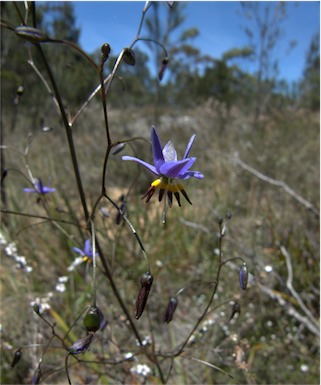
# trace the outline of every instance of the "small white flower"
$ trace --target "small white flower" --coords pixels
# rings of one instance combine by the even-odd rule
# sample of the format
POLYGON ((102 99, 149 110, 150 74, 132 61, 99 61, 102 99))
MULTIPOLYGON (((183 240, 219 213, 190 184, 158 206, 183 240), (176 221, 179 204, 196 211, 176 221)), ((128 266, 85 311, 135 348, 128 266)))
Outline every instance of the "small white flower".
POLYGON ((7 245, 9 246, 6 246, 5 251, 8 256, 13 256, 11 255, 16 254, 17 250, 16 246, 14 242, 12 242, 7 245))
POLYGON ((129 352, 125 354, 124 357, 126 360, 130 360, 134 357, 134 353, 130 352, 129 352))
POLYGON ((303 372, 308 372, 309 370, 309 369, 308 365, 304 364, 303 363, 300 367, 300 370, 303 372))
POLYGON ((20 264, 22 268, 23 267, 27 265, 26 258, 23 256, 16 256, 15 258, 16 262, 20 264))
POLYGON ((7 241, 1 231, 0 233, 0 244, 2 245, 6 245, 7 243, 7 241))
POLYGON ((77 257, 71 264, 68 268, 67 266, 67 271, 70 272, 74 271, 77 266, 83 263, 83 257, 77 257))
POLYGON ((57 291, 62 293, 65 292, 66 288, 66 285, 63 283, 57 283, 55 289, 57 291))
POLYGON ((58 282, 60 283, 64 283, 68 282, 69 278, 68 276, 62 276, 58 278, 58 282))
POLYGON ((151 370, 147 365, 143 364, 139 364, 136 366, 131 368, 130 371, 135 374, 140 375, 144 377, 146 377, 151 374, 151 370))
POLYGON ((38 296, 35 300, 36 301, 31 301, 30 304, 33 307, 36 303, 39 307, 39 313, 42 314, 47 310, 49 310, 51 307, 47 301, 46 302, 47 298, 40 299, 38 296))
POLYGON ((273 271, 273 267, 270 265, 266 265, 264 268, 265 272, 270 273, 273 271))

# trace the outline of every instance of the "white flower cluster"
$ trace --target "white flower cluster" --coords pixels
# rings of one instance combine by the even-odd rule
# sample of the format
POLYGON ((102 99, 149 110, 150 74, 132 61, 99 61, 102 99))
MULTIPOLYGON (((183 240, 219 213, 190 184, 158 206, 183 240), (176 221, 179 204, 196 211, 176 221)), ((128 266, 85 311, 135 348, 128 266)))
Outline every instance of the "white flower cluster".
POLYGON ((62 277, 58 277, 57 283, 55 287, 55 289, 56 291, 61 293, 65 292, 66 288, 66 287, 65 283, 68 282, 69 278, 68 276, 60 276, 62 277))
POLYGON ((151 369, 145 364, 138 364, 130 369, 131 373, 145 377, 149 376, 151 373, 151 369))
POLYGON ((49 292, 46 297, 41 298, 37 297, 36 298, 35 300, 30 302, 30 304, 33 308, 36 304, 38 306, 38 310, 40 314, 42 314, 46 311, 50 309, 51 307, 49 303, 50 299, 53 297, 53 293, 51 292, 49 292))
POLYGON ((33 271, 33 268, 27 264, 27 260, 24 256, 18 255, 16 244, 13 242, 8 243, 4 235, 0 232, 0 245, 3 245, 6 255, 14 260, 16 263, 15 267, 21 270, 26 273, 29 273, 33 271))

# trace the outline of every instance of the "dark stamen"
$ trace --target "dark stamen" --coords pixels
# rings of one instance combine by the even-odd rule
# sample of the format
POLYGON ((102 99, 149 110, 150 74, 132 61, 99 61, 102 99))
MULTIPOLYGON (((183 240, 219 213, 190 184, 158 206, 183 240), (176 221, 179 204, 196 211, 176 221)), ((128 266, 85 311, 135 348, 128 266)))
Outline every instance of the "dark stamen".
POLYGON ((154 186, 150 186, 148 190, 146 192, 141 198, 142 199, 146 198, 146 201, 145 201, 147 204, 153 195, 155 191, 156 190, 154 186))
POLYGON ((160 189, 159 194, 159 201, 160 203, 162 199, 165 191, 165 189, 160 189))
POLYGON ((186 200, 192 205, 192 203, 188 197, 186 192, 184 192, 186 191, 182 189, 181 191, 186 200))
POLYGON ((178 192, 174 192, 174 194, 178 203, 179 207, 181 207, 180 198, 180 196, 178 192))

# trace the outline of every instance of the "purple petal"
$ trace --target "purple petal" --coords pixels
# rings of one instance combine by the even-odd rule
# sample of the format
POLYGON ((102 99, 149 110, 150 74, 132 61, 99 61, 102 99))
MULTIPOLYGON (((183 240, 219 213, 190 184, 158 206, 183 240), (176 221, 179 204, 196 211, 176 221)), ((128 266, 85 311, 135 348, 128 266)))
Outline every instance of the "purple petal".
POLYGON ((56 190, 55 188, 51 188, 46 186, 44 186, 43 185, 42 190, 39 191, 43 194, 45 194, 56 191, 56 190))
POLYGON ((187 171, 187 172, 179 178, 183 179, 187 179, 191 177, 193 177, 199 179, 203 179, 204 177, 204 176, 201 172, 197 171, 187 171))
POLYGON ((73 250, 82 256, 86 256, 85 255, 84 251, 76 247, 72 247, 73 250))
POLYGON ((184 158, 182 159, 186 159, 190 151, 196 136, 195 134, 193 135, 192 136, 189 141, 185 151, 184 158))
POLYGON ((79 354, 85 352, 90 346, 92 342, 94 335, 94 333, 88 333, 84 338, 80 339, 77 341, 68 349, 71 354, 79 354))
POLYGON ((35 189, 29 188, 24 188, 23 191, 25 192, 32 193, 37 192, 35 189))
POLYGON ((159 138, 155 127, 153 125, 151 135, 153 152, 154 160, 154 166, 155 166, 158 171, 159 169, 159 168, 164 161, 164 158, 162 150, 161 143, 159 138))
POLYGON ((181 178, 181 175, 184 175, 187 171, 193 164, 196 160, 196 158, 187 158, 189 159, 184 159, 180 161, 166 162, 160 167, 160 173, 165 176, 171 178, 181 178))
POLYGON ((159 173, 155 167, 155 166, 152 165, 146 162, 135 157, 129 156, 124 156, 123 155, 122 160, 127 160, 134 161, 142 165, 148 169, 148 170, 157 175, 159 175, 159 173))
POLYGON ((90 241, 90 239, 87 239, 85 242, 84 246, 84 250, 83 251, 86 256, 92 256, 92 251, 90 241))

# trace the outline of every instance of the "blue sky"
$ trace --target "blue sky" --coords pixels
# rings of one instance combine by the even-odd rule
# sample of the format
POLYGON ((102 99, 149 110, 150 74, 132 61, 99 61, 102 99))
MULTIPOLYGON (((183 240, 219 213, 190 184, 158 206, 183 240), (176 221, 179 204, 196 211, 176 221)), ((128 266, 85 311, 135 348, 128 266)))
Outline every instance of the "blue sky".
MULTIPOLYGON (((110 44, 115 55, 132 42, 136 34, 145 2, 137 1, 79 1, 74 3, 74 7, 77 25, 81 29, 80 44, 88 52, 92 52, 106 42, 110 44)), ((246 26, 246 20, 239 15, 240 3, 232 1, 189 1, 185 11, 186 18, 181 30, 196 26, 200 33, 198 37, 192 41, 202 52, 219 59, 224 52, 234 47, 243 47, 249 42, 241 26, 246 26)), ((287 6, 287 17, 281 26, 283 34, 275 50, 275 56, 279 63, 279 77, 292 81, 296 81, 301 77, 305 62, 305 56, 312 37, 320 28, 320 1, 306 1, 298 2, 288 1, 287 6), (298 44, 288 53, 289 42, 294 40, 298 44)), ((254 71, 253 63, 246 61, 243 67, 249 71, 254 71)), ((165 1, 163 5, 165 11, 167 6, 165 1)), ((141 44, 140 49, 144 49, 141 44)))

